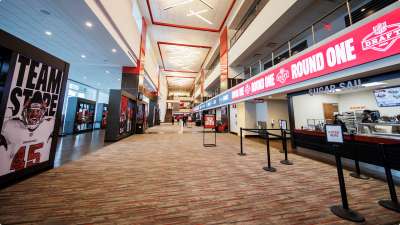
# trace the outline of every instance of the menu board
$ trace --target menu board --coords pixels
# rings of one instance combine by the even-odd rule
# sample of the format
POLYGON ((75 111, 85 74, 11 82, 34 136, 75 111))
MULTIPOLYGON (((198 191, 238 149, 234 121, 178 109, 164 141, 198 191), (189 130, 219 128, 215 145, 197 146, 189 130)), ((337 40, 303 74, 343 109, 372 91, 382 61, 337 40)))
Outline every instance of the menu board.
POLYGON ((387 107, 400 106, 400 87, 391 87, 393 88, 388 88, 376 90, 375 89, 374 93, 377 103, 378 106, 381 107, 387 107))

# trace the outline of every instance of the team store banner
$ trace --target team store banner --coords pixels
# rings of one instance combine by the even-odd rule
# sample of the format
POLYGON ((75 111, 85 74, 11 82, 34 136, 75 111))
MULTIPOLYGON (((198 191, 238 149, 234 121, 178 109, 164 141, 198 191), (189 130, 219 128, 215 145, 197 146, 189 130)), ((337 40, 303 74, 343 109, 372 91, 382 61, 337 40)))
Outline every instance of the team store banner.
POLYGON ((52 142, 58 104, 62 87, 63 75, 63 71, 49 66, 43 63, 33 60, 22 55, 18 55, 17 58, 10 89, 10 93, 8 98, 0 136, 0 176, 20 170, 49 160, 51 146, 52 142))
MULTIPOLYGON (((333 73, 345 69, 370 62, 400 53, 400 9, 398 8, 377 19, 368 23, 305 54, 289 62, 272 69, 267 70, 263 73, 238 85, 228 92, 223 93, 223 95, 230 94, 231 101, 235 101, 256 95, 268 91, 333 73)), ((200 110, 210 108, 211 104, 207 102, 197 108, 200 110)), ((208 100, 212 102, 215 98, 208 100)))

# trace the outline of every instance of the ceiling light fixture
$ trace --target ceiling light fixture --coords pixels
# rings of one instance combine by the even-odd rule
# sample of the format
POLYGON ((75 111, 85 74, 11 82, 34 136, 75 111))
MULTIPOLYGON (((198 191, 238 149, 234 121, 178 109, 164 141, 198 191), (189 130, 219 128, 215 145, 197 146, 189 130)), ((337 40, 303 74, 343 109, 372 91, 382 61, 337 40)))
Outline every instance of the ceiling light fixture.
POLYGON ((163 9, 163 10, 167 10, 178 6, 187 4, 193 2, 193 0, 187 0, 185 1, 184 1, 177 3, 171 5, 163 9))
POLYGON ((108 74, 111 72, 107 70, 104 72, 108 74))
POLYGON ((85 24, 86 26, 91 28, 93 25, 90 21, 89 21, 85 22, 85 24))
POLYGON ((214 9, 214 7, 210 4, 207 2, 203 0, 198 0, 201 2, 205 5, 211 9, 214 9))
POLYGON ((363 12, 367 9, 363 8, 362 7, 361 12, 363 12))
POLYGON ((82 54, 81 57, 82 58, 86 58, 86 55, 82 54))
POLYGON ((112 50, 113 53, 116 53, 117 51, 114 47, 112 50))
POLYGON ((199 12, 194 12, 193 10, 189 10, 190 14, 186 14, 189 16, 189 15, 192 16, 194 15, 195 16, 209 24, 212 25, 213 23, 202 16, 201 16, 199 12))
POLYGON ((45 34, 49 36, 53 35, 51 34, 53 33, 49 31, 45 31, 45 34))

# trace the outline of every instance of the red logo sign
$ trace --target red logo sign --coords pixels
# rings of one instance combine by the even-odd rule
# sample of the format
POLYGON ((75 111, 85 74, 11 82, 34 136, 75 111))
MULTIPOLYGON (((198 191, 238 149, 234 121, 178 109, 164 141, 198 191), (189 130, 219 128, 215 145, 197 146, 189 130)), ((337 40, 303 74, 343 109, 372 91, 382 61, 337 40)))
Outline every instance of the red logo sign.
POLYGON ((281 68, 279 72, 276 76, 276 80, 283 84, 283 83, 287 82, 286 81, 289 77, 289 70, 287 70, 283 68, 281 68))
POLYGON ((362 50, 367 50, 372 49, 376 51, 386 52, 390 47, 391 48, 400 37, 400 24, 398 23, 387 25, 386 21, 382 23, 379 23, 373 27, 373 32, 372 32, 363 38, 362 43, 362 50))

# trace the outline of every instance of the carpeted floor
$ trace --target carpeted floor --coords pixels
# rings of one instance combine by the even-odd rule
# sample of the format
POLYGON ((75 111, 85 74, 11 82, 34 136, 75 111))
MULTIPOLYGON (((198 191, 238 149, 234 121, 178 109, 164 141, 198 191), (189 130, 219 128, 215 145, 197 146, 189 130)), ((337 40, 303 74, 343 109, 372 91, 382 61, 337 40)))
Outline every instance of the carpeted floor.
MULTIPOLYGON (((261 169, 265 164, 264 145, 255 141, 245 140, 247 156, 241 157, 236 154, 239 150, 239 138, 231 134, 219 134, 216 148, 203 148, 202 143, 202 134, 197 132, 200 128, 185 128, 182 133, 177 126, 163 125, 149 130, 149 134, 137 135, 107 146, 100 150, 84 156, 80 159, 34 177, 0 191, 0 224, 275 224, 279 225, 288 224, 354 224, 336 217, 330 211, 328 207, 340 203, 336 167, 291 154, 290 159, 296 164, 288 166, 277 163, 284 157, 277 150, 273 150, 272 158, 276 173, 268 173, 261 169)), ((372 179, 365 181, 351 178, 345 170, 350 206, 364 215, 368 224, 374 225, 392 223, 400 220, 400 214, 385 209, 377 204, 377 200, 388 197, 387 185, 383 182, 372 179)))

